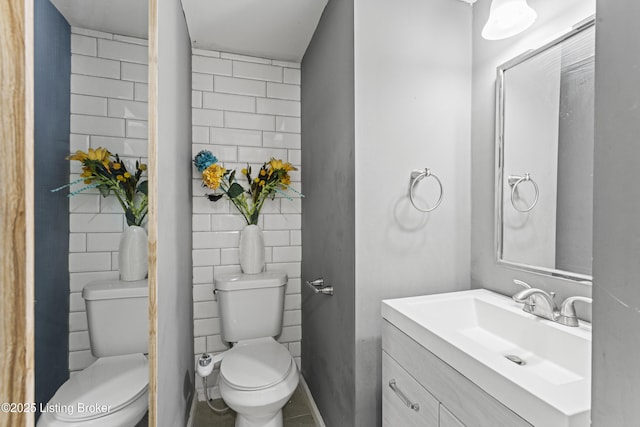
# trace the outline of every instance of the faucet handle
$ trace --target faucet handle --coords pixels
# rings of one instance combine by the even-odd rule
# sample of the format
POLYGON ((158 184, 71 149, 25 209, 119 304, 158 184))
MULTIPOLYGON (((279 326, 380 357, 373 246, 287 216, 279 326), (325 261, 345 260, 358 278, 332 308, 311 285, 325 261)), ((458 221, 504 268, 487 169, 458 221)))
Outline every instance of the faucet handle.
POLYGON ((527 290, 533 289, 529 284, 523 281, 518 279, 514 279, 513 282, 515 284, 523 287, 524 289, 518 292, 512 296, 513 300, 519 303, 524 303, 523 310, 528 313, 533 313, 535 308, 534 298, 530 296, 524 297, 526 298, 521 298, 521 294, 526 293, 528 294, 527 290))
POLYGON ((518 279, 515 279, 513 280, 514 284, 520 285, 526 289, 531 289, 532 287, 527 283, 518 279))
POLYGON ((579 296, 572 296, 574 297, 569 297, 562 303, 557 321, 563 325, 575 327, 579 326, 578 318, 575 311, 574 302, 579 301, 583 302, 592 303, 593 300, 591 298, 579 296))

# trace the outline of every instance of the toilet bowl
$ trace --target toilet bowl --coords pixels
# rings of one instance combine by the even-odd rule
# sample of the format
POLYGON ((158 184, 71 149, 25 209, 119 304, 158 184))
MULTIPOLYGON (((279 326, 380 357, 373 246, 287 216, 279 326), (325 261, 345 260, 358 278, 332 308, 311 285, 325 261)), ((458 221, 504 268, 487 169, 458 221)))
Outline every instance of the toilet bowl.
POLYGON ((287 349, 272 338, 268 337, 240 342, 225 354, 220 367, 220 394, 229 407, 237 413, 235 427, 279 427, 283 426, 282 415, 282 408, 294 393, 299 381, 299 376, 296 364, 287 349))
POLYGON ((240 274, 217 277, 214 281, 216 295, 219 302, 221 322, 221 332, 223 340, 234 344, 230 350, 216 356, 221 360, 220 365, 219 388, 221 397, 229 407, 236 411, 236 427, 283 427, 282 408, 294 393, 299 381, 297 365, 286 347, 274 339, 282 330, 285 288, 288 278, 285 272, 272 271, 256 274, 240 274))
POLYGON ((43 409, 43 413, 37 423, 37 427, 133 427, 144 417, 148 406, 148 360, 143 354, 114 356, 98 359, 86 369, 74 375, 61 386, 43 409))

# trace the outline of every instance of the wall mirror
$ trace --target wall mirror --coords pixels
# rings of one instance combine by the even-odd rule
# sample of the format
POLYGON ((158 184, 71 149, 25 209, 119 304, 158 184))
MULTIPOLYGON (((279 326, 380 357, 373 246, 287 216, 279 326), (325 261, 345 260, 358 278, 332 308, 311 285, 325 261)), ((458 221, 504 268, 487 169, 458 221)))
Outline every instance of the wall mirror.
POLYGON ((525 53, 497 68, 496 161, 496 240, 497 260, 499 264, 535 272, 587 282, 591 280, 592 244, 594 119, 594 73, 595 33, 594 18, 589 18, 555 40, 539 48, 525 53))

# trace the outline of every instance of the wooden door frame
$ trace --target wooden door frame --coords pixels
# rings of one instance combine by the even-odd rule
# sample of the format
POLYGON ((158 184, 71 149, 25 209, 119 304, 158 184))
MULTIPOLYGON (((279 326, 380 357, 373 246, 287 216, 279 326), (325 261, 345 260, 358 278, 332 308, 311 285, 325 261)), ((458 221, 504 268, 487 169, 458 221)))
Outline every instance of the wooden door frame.
MULTIPOLYGON (((34 138, 33 130, 34 116, 34 81, 33 0, 0 0, 0 112, 0 200, 0 320, 0 403, 30 404, 35 402, 34 365, 34 166, 33 162, 34 138)), ((15 406, 16 412, 0 411, 0 427, 34 426, 35 415, 32 411, 15 406)))
POLYGON ((157 157, 158 128, 157 117, 158 83, 158 37, 157 24, 158 20, 157 7, 157 0, 148 0, 148 106, 148 152, 149 212, 147 225, 149 245, 148 250, 149 319, 149 412, 148 416, 149 426, 155 427, 157 423, 157 313, 157 243, 158 205, 157 201, 158 191, 157 184, 158 180, 157 157))

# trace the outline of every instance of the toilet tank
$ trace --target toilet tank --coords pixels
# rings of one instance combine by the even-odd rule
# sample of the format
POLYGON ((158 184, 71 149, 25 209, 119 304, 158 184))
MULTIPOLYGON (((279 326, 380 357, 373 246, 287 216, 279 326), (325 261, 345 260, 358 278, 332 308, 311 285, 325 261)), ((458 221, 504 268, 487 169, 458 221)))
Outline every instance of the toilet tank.
POLYGON ((118 280, 105 280, 90 282, 83 289, 82 295, 85 301, 91 350, 94 357, 101 357, 140 353, 148 353, 148 282, 145 280, 126 282, 118 280))
POLYGON ((220 312, 222 340, 229 342, 236 342, 249 339, 267 337, 275 337, 281 333, 285 291, 288 278, 285 272, 266 272, 257 274, 245 275, 247 274, 223 275, 216 277, 214 284, 220 312))

